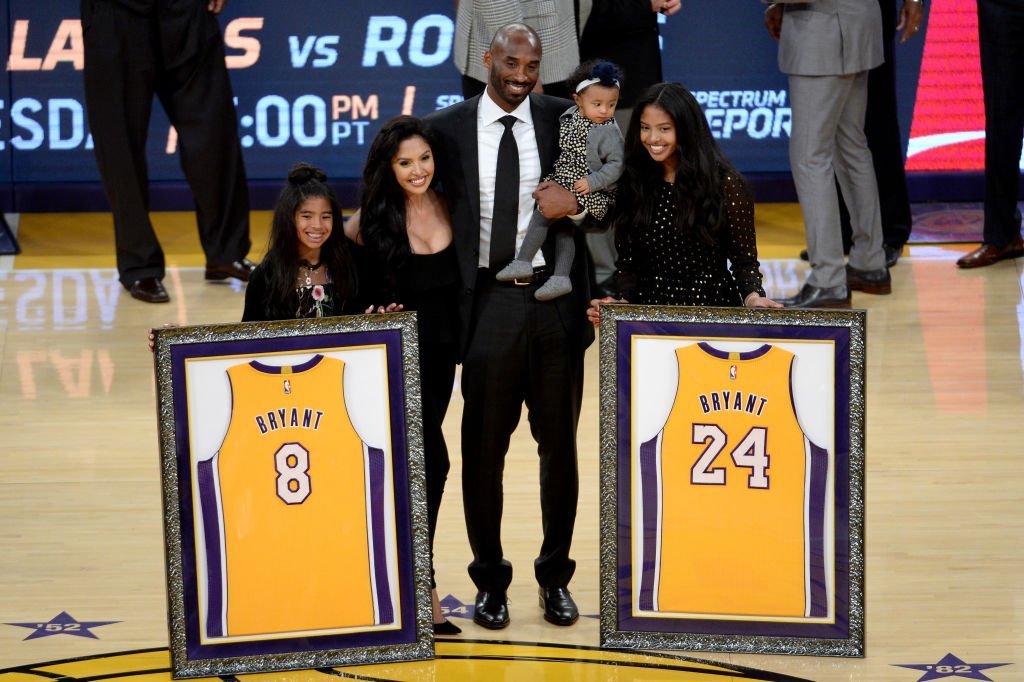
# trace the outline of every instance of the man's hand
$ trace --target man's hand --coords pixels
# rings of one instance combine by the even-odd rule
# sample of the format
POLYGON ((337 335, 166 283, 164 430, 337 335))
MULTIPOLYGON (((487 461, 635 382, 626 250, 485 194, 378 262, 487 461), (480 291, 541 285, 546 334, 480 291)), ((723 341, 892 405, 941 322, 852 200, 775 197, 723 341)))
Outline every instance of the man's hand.
POLYGON ((532 196, 538 202, 537 209, 546 220, 556 220, 571 215, 575 215, 581 212, 576 199, 573 194, 553 181, 544 181, 537 187, 532 196))
POLYGON ((899 42, 904 43, 918 32, 922 25, 924 17, 923 4, 920 0, 904 0, 899 17, 899 22, 896 27, 897 32, 902 31, 899 42))
POLYGON ((207 10, 217 16, 223 9, 226 4, 227 0, 209 0, 207 10))
POLYGON ((764 24, 771 38, 776 41, 780 40, 783 16, 783 7, 778 4, 772 4, 765 10, 764 17, 764 24))
POLYGON ((681 9, 681 0, 651 0, 652 12, 659 12, 667 16, 671 15, 677 12, 681 9))

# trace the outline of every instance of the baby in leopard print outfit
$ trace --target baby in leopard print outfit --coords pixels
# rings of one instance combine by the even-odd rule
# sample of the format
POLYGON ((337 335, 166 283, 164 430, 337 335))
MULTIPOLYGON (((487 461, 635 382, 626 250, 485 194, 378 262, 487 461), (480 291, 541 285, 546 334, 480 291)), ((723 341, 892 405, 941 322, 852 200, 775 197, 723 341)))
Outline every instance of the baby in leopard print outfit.
MULTIPOLYGON (((618 100, 621 75, 618 67, 610 61, 593 60, 580 65, 567 81, 574 90, 574 104, 560 116, 559 146, 560 152, 551 175, 544 179, 554 181, 575 195, 579 204, 596 219, 602 219, 614 202, 614 186, 623 169, 623 137, 613 117, 618 100)), ((555 237, 555 261, 550 278, 534 293, 537 300, 549 300, 570 293, 573 287, 569 276, 575 250, 573 236, 569 230, 561 230, 555 237)), ((533 273, 532 261, 546 238, 551 222, 535 210, 523 242, 515 259, 495 276, 502 281, 530 278, 533 273)))

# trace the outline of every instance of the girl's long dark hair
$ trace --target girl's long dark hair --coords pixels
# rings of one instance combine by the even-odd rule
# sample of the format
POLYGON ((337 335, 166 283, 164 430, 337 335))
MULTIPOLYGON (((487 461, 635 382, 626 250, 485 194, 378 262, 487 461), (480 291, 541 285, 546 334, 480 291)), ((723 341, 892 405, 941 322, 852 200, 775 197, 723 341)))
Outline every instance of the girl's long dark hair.
MULTIPOLYGON (((406 195, 396 179, 392 166, 392 162, 402 142, 416 136, 423 138, 432 151, 436 148, 432 136, 424 123, 418 118, 402 115, 389 120, 378 133, 371 144, 364 168, 360 202, 360 230, 363 242, 382 263, 384 278, 389 286, 396 287, 395 274, 410 255, 411 250, 406 229, 406 195)), ((432 187, 437 183, 437 172, 430 182, 432 187)))
POLYGON ((709 243, 714 243, 719 227, 727 220, 723 186, 725 174, 737 172, 715 142, 704 114, 696 100, 686 88, 676 83, 660 83, 649 87, 635 104, 625 138, 625 161, 623 173, 618 183, 613 225, 619 238, 628 240, 634 227, 653 224, 654 196, 663 178, 663 166, 652 159, 640 140, 640 118, 646 107, 656 106, 664 110, 675 124, 677 166, 673 185, 677 207, 676 225, 682 232, 692 234, 709 243))
POLYGON ((267 309, 292 316, 295 310, 290 310, 295 290, 299 264, 298 240, 295 214, 300 205, 309 197, 323 197, 329 202, 333 216, 333 230, 321 248, 320 261, 326 265, 334 285, 339 311, 345 302, 355 297, 358 284, 353 262, 342 227, 342 211, 334 192, 326 183, 327 177, 321 169, 304 162, 296 165, 289 171, 287 183, 281 192, 275 206, 267 252, 261 264, 267 275, 268 291, 267 309))

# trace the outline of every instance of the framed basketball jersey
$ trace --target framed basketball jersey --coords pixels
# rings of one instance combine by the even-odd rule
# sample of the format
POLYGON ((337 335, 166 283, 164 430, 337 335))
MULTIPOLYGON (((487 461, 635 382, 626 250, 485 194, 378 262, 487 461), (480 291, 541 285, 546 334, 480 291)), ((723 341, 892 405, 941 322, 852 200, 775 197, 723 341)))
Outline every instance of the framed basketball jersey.
POLYGON ((656 307, 621 305, 601 309, 602 477, 602 646, 616 646, 852 655, 863 653, 863 464, 864 320, 862 311, 802 311, 656 307))
POLYGON ((164 490, 172 664, 176 677, 209 676, 307 667, 427 658, 433 655, 429 584, 429 539, 412 518, 426 518, 426 496, 423 472, 415 314, 404 314, 162 329, 156 333, 156 359, 164 490))

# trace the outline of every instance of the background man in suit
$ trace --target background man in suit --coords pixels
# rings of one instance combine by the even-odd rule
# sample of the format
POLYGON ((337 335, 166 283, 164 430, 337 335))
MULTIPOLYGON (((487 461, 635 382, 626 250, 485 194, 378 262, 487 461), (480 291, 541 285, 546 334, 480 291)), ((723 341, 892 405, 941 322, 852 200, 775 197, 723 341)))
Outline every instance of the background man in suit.
MULTIPOLYGON (((898 115, 896 91, 895 48, 897 32, 902 32, 899 42, 903 43, 918 33, 924 21, 923 3, 919 0, 904 0, 897 16, 897 0, 879 0, 882 15, 884 62, 868 73, 868 93, 864 128, 876 175, 882 224, 883 244, 887 267, 897 264, 903 248, 910 236, 912 227, 912 215, 906 179, 903 145, 898 115)), ((840 211, 844 252, 849 253, 852 237, 849 213, 840 191, 840 211)), ((800 255, 803 260, 808 260, 807 251, 803 250, 800 255)))
POLYGON ((811 3, 775 4, 766 9, 765 24, 771 36, 779 41, 779 67, 789 78, 789 90, 793 116, 790 145, 791 167, 805 224, 811 272, 806 283, 795 297, 781 302, 790 307, 849 307, 851 289, 883 295, 891 292, 891 280, 884 258, 877 186, 870 153, 863 130, 867 91, 867 71, 883 62, 881 15, 878 3, 861 0, 820 0, 811 3), (835 177, 839 181, 851 215, 853 242, 845 272, 835 177))
MULTIPOLYGON (((679 11, 682 6, 681 0, 594 0, 581 32, 580 60, 603 59, 615 63, 624 71, 615 118, 622 132, 627 130, 635 101, 650 86, 663 81, 660 39, 658 25, 658 13, 669 16, 679 11)), ((596 288, 595 295, 617 298, 621 294, 615 288, 614 279, 617 258, 614 230, 586 234, 586 242, 592 258, 596 288)))
POLYGON ((533 28, 540 38, 545 59, 538 80, 541 90, 547 94, 567 98, 571 97, 564 81, 580 63, 577 27, 577 15, 584 20, 589 12, 591 0, 548 0, 544 2, 530 2, 519 0, 457 0, 455 38, 453 50, 453 60, 462 77, 463 95, 468 98, 483 92, 488 76, 483 64, 483 55, 488 49, 497 29, 510 23, 521 22, 533 28))
POLYGON ((113 214, 119 279, 134 298, 153 304, 170 300, 162 282, 165 272, 164 254, 149 218, 149 197, 146 145, 153 98, 156 93, 178 135, 181 164, 194 197, 201 243, 207 259, 206 280, 221 280, 231 277, 246 281, 254 265, 245 258, 250 248, 248 193, 231 87, 225 63, 224 46, 216 16, 227 0, 81 0, 81 14, 85 58, 84 71, 86 106, 94 139, 97 164, 113 214))
POLYGON ((541 42, 533 28, 517 22, 499 29, 483 59, 488 75, 486 92, 426 117, 438 139, 437 166, 451 211, 455 246, 463 287, 459 305, 464 414, 462 423, 463 493, 468 535, 474 556, 468 570, 477 588, 474 621, 487 628, 502 628, 508 624, 506 591, 512 576, 512 565, 504 559, 500 536, 503 500, 502 477, 505 456, 524 403, 539 453, 543 540, 534 568, 546 620, 557 625, 572 625, 579 613, 567 589, 576 565, 569 557, 578 497, 576 436, 582 393, 584 351, 594 338, 585 316, 589 291, 586 259, 579 238, 571 276, 573 293, 543 303, 533 297, 553 261, 554 228, 534 262, 535 274, 531 281, 499 282, 493 276, 513 258, 524 238, 536 198, 539 211, 550 220, 579 212, 575 196, 553 183, 537 184, 551 170, 558 151, 558 117, 570 104, 565 100, 531 93, 541 68, 541 42), (515 144, 514 158, 508 157, 510 144, 515 144), (514 178, 503 177, 514 167, 514 178))
POLYGON ((1001 260, 1024 256, 1024 240, 1021 235, 1022 218, 1018 205, 1020 193, 1020 162, 1024 132, 1024 5, 1018 0, 978 0, 979 42, 986 122, 984 219, 983 242, 978 248, 956 261, 959 268, 971 268, 991 265, 1001 260))

